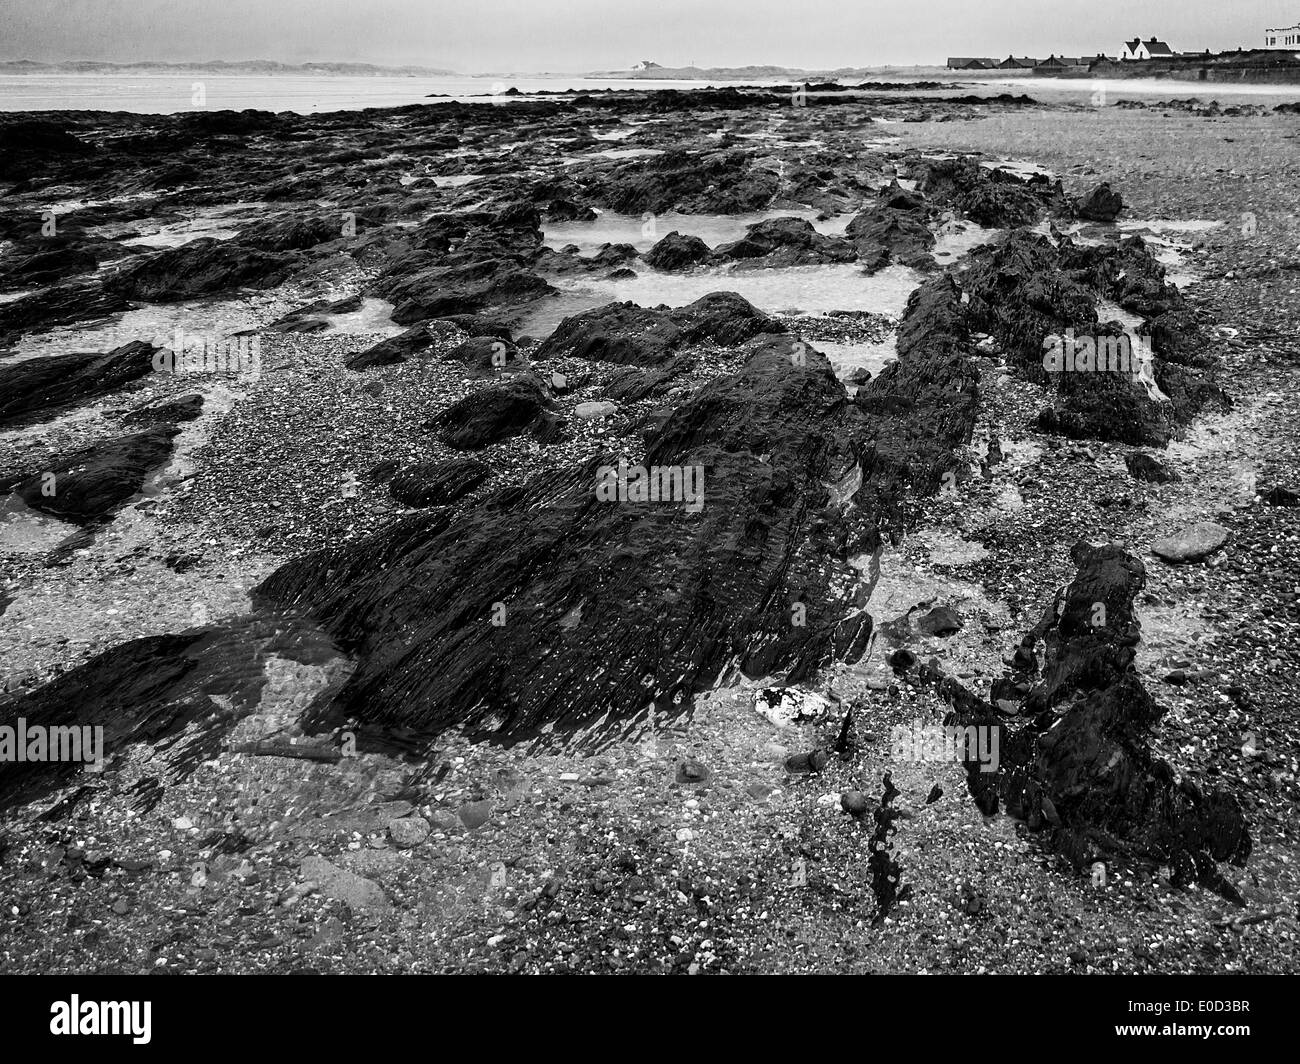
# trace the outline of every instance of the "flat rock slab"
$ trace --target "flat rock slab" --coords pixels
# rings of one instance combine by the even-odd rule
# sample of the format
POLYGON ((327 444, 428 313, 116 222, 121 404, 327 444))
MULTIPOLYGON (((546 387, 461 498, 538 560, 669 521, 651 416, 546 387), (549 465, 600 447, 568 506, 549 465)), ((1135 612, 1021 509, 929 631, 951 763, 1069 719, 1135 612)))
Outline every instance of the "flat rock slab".
POLYGON ((476 830, 481 827, 489 821, 493 812, 493 803, 489 800, 482 800, 463 804, 459 810, 458 814, 463 824, 471 831, 476 830))
POLYGON ((320 856, 311 856, 303 860, 300 872, 303 879, 317 883, 322 894, 332 899, 344 902, 355 913, 366 913, 380 915, 391 912, 392 904, 381 887, 373 881, 340 868, 320 856))
POLYGON ((1157 540, 1152 543, 1152 552, 1166 562, 1179 563, 1199 561, 1221 548, 1231 536, 1229 530, 1213 522, 1199 522, 1172 535, 1157 540))

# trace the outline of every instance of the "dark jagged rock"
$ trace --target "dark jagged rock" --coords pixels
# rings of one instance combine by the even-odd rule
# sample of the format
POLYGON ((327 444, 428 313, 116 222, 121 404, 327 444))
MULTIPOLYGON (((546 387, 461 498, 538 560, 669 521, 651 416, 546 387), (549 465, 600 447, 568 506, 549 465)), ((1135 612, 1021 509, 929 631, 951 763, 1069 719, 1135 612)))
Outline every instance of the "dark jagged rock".
POLYGON ((311 215, 289 214, 260 221, 242 230, 233 242, 241 246, 268 252, 282 252, 305 249, 339 238, 343 235, 343 221, 341 215, 311 215))
POLYGON ((133 341, 104 354, 78 353, 31 359, 11 365, 0 364, 0 425, 31 416, 49 416, 60 407, 109 393, 152 372, 154 353, 159 350, 147 342, 133 341))
POLYGON ((883 777, 883 788, 880 802, 873 814, 875 825, 870 846, 869 864, 872 890, 877 902, 877 907, 872 919, 873 927, 882 925, 898 902, 907 901, 912 895, 912 887, 901 883, 902 867, 891 850, 891 839, 897 832, 896 821, 901 813, 892 807, 893 800, 901 793, 894 785, 890 773, 886 772, 883 777))
POLYGON ((11 250, 0 263, 0 288, 25 288, 47 285, 96 269, 103 249, 93 249, 82 242, 55 237, 45 239, 38 245, 19 246, 11 250))
POLYGON ((761 333, 781 332, 782 327, 736 293, 711 293, 683 308, 643 308, 631 302, 610 304, 566 318, 538 348, 535 356, 538 361, 566 357, 593 359, 631 365, 658 366, 686 344, 710 341, 729 347, 749 341, 761 333))
POLYGON ((818 233, 811 223, 802 218, 782 217, 762 220, 749 226, 745 236, 737 241, 718 247, 714 253, 717 258, 739 260, 750 266, 781 267, 846 262, 855 259, 855 251, 848 241, 818 233))
POLYGON ((475 459, 467 458, 443 462, 422 463, 403 470, 391 479, 390 490, 393 498, 404 505, 417 508, 438 505, 447 505, 467 495, 492 475, 492 468, 475 459))
POLYGON ((473 312, 483 309, 514 304, 551 293, 555 290, 535 272, 520 268, 505 260, 485 259, 466 263, 430 267, 384 289, 381 294, 397 305, 390 316, 397 324, 411 324, 426 319, 473 312))
POLYGON ((0 124, 0 179, 14 181, 36 176, 46 171, 53 160, 64 158, 78 158, 94 154, 94 147, 70 133, 62 126, 50 121, 20 119, 0 124))
POLYGON ((601 468, 618 466, 612 454, 499 491, 464 513, 417 517, 353 546, 291 562, 258 589, 259 602, 307 608, 358 657, 358 668, 327 716, 355 714, 372 727, 410 727, 432 734, 456 722, 483 736, 518 737, 548 723, 574 727, 609 715, 611 728, 636 719, 651 701, 665 712, 683 711, 731 666, 752 677, 783 673, 789 683, 811 676, 833 656, 852 661, 863 653, 872 627, 846 567, 853 552, 880 548, 879 513, 900 506, 890 493, 935 491, 940 471, 957 460, 937 453, 941 440, 970 438, 974 398, 955 385, 974 379, 961 354, 960 313, 957 288, 944 281, 914 310, 898 373, 875 396, 883 412, 849 402, 829 363, 813 349, 783 337, 761 342, 738 373, 713 380, 648 433, 646 468, 701 468, 704 476, 703 506, 601 501, 594 491, 601 468), (806 604, 805 625, 791 625, 789 602, 806 604), (887 483, 863 483, 867 465, 887 483), (910 425, 928 417, 936 421, 930 432, 910 425), (911 415, 902 413, 902 398, 916 397, 911 415))
POLYGON ((1126 466, 1129 472, 1135 479, 1162 484, 1178 480, 1177 475, 1160 459, 1144 452, 1132 452, 1125 457, 1126 466))
POLYGON ((891 210, 898 210, 910 212, 925 212, 925 198, 920 192, 903 188, 895 177, 892 181, 878 192, 877 202, 879 207, 891 210))
POLYGON ((291 252, 267 251, 230 241, 201 238, 188 243, 137 258, 116 272, 104 282, 106 291, 132 299, 153 302, 167 302, 197 298, 242 285, 268 287, 283 282, 300 264, 299 258, 291 252))
POLYGON ((678 212, 689 214, 710 213, 733 214, 759 210, 767 206, 779 190, 780 184, 777 174, 755 167, 753 158, 744 151, 721 151, 704 154, 675 150, 656 157, 598 163, 574 167, 572 177, 584 187, 587 197, 607 209, 630 214, 678 212))
POLYGON ((558 198, 552 200, 548 205, 546 213, 549 220, 558 222, 567 221, 587 221, 594 220, 598 215, 589 207, 577 204, 567 199, 558 198))
POLYGON ((963 628, 963 623, 959 615, 949 607, 941 606, 936 607, 919 619, 918 626, 923 633, 936 636, 944 636, 953 634, 963 628))
POLYGON ((919 214, 911 210, 903 210, 886 207, 874 207, 860 213, 849 222, 846 232, 868 273, 875 272, 895 262, 918 269, 928 269, 935 264, 930 252, 935 243, 935 237, 919 214))
POLYGON ((1041 680, 1030 690, 1020 713, 1026 724, 1012 727, 990 706, 949 678, 941 680, 941 694, 954 706, 945 724, 996 729, 1000 754, 998 770, 984 773, 979 762, 966 763, 970 792, 986 816, 1000 808, 1045 835, 1050 846, 1071 860, 1077 871, 1108 853, 1171 866, 1174 885, 1197 881, 1240 903, 1238 893, 1217 869, 1216 861, 1244 865, 1252 847, 1249 832, 1237 800, 1223 791, 1204 792, 1189 780, 1176 781, 1172 767, 1152 756, 1147 735, 1165 712, 1144 689, 1133 663, 1141 628, 1132 606, 1147 577, 1142 562, 1117 546, 1094 547, 1081 541, 1071 550, 1078 574, 1030 636, 1047 643, 1041 680))
POLYGON ((505 382, 480 389, 457 401, 434 417, 429 423, 445 444, 459 450, 476 450, 525 432, 537 424, 547 410, 549 400, 541 384, 532 375, 519 375, 505 382))
POLYGON ((985 168, 972 155, 958 158, 926 161, 918 172, 918 190, 924 193, 928 201, 941 206, 952 206, 983 227, 1013 228, 1035 224, 1048 211, 1060 212, 1066 205, 1060 181, 1037 174, 1022 178, 1005 170, 985 168))
POLYGON ((359 294, 335 300, 318 300, 292 311, 264 327, 241 331, 234 335, 250 335, 262 332, 275 333, 303 333, 318 332, 328 328, 329 323, 325 320, 326 316, 354 312, 362 308, 362 299, 359 294))
POLYGON ((1165 287, 1162 269, 1142 243, 1126 240, 1119 246, 1078 248, 1066 239, 1058 250, 1046 237, 1016 229, 1001 245, 977 250, 962 282, 970 296, 969 317, 973 327, 994 335, 1029 379, 1049 385, 1056 394, 1051 405, 1039 417, 1039 427, 1073 437, 1106 439, 1137 445, 1163 446, 1206 406, 1224 408, 1229 402, 1204 364, 1194 318, 1189 318, 1176 289, 1165 287), (1127 332, 1118 322, 1099 323, 1096 307, 1100 296, 1165 312, 1152 327, 1151 338, 1127 332), (1059 367, 1050 374, 1043 360, 1059 355, 1059 367), (1152 305, 1152 285, 1157 285, 1163 302, 1152 305), (1157 329, 1166 318, 1178 320, 1174 328, 1157 329), (1068 368, 1077 353, 1084 368, 1068 368))
POLYGON ((1075 205, 1076 216, 1085 220, 1101 222, 1113 222, 1123 209, 1123 200, 1121 195, 1111 189, 1108 183, 1103 182, 1077 201, 1075 205))
POLYGON ((1034 224, 1044 214, 1044 206, 1041 200, 1029 190, 1013 184, 986 182, 958 197, 954 203, 968 218, 982 226, 990 228, 1010 228, 1034 224))
POLYGON ((31 508, 74 522, 97 520, 140 491, 148 471, 170 457, 173 439, 180 430, 172 426, 163 426, 112 439, 55 459, 45 469, 16 486, 13 491, 31 508))
POLYGON ((401 363, 423 353, 439 341, 456 332, 436 320, 417 324, 398 335, 384 340, 361 352, 349 356, 345 361, 347 369, 358 370, 401 363))
POLYGON ((373 293, 396 304, 392 319, 399 324, 411 324, 425 319, 475 313, 481 309, 510 305, 550 293, 553 288, 531 269, 543 251, 538 210, 527 202, 509 201, 495 209, 457 214, 435 214, 407 233, 390 251, 372 289, 373 293))
POLYGON ((709 260, 712 253, 708 245, 700 238, 692 235, 685 235, 677 231, 672 231, 660 240, 644 254, 643 259, 652 268, 666 272, 686 270, 709 260))
POLYGON ((935 277, 911 294, 900 325, 896 344, 899 357, 856 392, 853 402, 871 418, 872 426, 863 455, 864 492, 870 492, 895 525, 906 522, 897 502, 913 492, 929 495, 956 469, 953 450, 969 442, 978 405, 979 373, 969 359, 971 345, 963 313, 960 290, 950 277, 935 277))

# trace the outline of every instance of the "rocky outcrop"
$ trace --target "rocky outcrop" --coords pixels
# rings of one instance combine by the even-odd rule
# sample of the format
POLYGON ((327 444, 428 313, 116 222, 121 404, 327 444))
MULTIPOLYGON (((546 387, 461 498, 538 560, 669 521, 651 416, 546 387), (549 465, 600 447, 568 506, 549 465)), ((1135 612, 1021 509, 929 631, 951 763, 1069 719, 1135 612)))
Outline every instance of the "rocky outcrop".
POLYGON ((768 219, 750 225, 742 239, 718 247, 714 254, 719 259, 739 260, 748 267, 784 267, 854 261, 855 251, 848 241, 818 233, 811 223, 803 219, 785 217, 768 219))
POLYGON ((610 304, 564 319, 549 338, 536 348, 536 361, 568 357, 606 361, 629 365, 658 366, 688 344, 708 341, 724 346, 737 346, 763 333, 782 332, 782 327, 736 293, 719 292, 706 295, 688 306, 673 309, 644 308, 630 302, 610 304))
POLYGON ((923 216, 915 211, 877 206, 861 212, 850 221, 846 232, 867 273, 873 273, 891 264, 896 263, 918 269, 929 269, 935 265, 930 252, 935 243, 934 235, 925 223, 923 216))
POLYGON ((1033 225, 1048 212, 1061 213, 1068 209, 1060 181, 1040 174, 1021 177, 1007 170, 985 167, 972 155, 953 159, 927 160, 920 165, 917 175, 917 187, 931 204, 951 207, 982 226, 993 228, 1012 228, 1033 225))
POLYGON ((204 397, 196 392, 153 402, 128 412, 122 416, 123 423, 153 425, 192 421, 201 416, 204 404, 204 397))
POLYGON ((605 208, 628 214, 679 212, 689 214, 712 213, 733 214, 759 210, 767 206, 779 190, 780 183, 776 173, 756 167, 750 154, 740 150, 699 153, 675 150, 654 157, 574 166, 572 176, 583 187, 588 198, 605 208))
POLYGON ((300 259, 291 252, 264 250, 237 242, 200 238, 183 245, 136 258, 105 280, 105 291, 131 299, 155 302, 170 302, 207 296, 241 285, 267 287, 283 282, 300 264, 300 259))
MULTIPOLYGON (((1046 837, 1047 844, 1070 859, 1077 870, 1112 855, 1171 867, 1174 885, 1197 881, 1239 902, 1237 892, 1217 869, 1217 861, 1243 865, 1251 852, 1251 839, 1238 801, 1220 790, 1204 791, 1189 779, 1178 780, 1171 766, 1152 755, 1148 735, 1165 712, 1144 689, 1133 663, 1141 629, 1132 604, 1147 579, 1142 562, 1117 546, 1096 547, 1080 542, 1071 551, 1078 573, 1024 642, 1045 644, 1042 671, 1028 674, 1033 683, 1025 697, 1013 696, 1022 725, 1011 725, 990 705, 946 678, 940 692, 954 706, 945 724, 993 729, 997 732, 1000 763, 996 771, 984 772, 977 761, 967 762, 969 788, 981 811, 990 816, 1001 808, 1046 837)), ((1015 688, 1003 685, 1001 695, 1014 695, 1015 688)))
POLYGON ((52 286, 0 304, 0 342, 38 326, 44 328, 101 318, 131 309, 132 305, 127 297, 120 291, 106 287, 98 278, 70 281, 52 286))
POLYGON ((677 231, 672 231, 660 240, 642 256, 644 261, 653 268, 666 272, 675 272, 685 270, 708 261, 712 253, 708 245, 701 238, 691 235, 685 235, 677 231))
POLYGON ((115 438, 54 459, 46 468, 18 484, 13 490, 30 508, 67 520, 80 523, 98 520, 139 492, 149 471, 167 459, 172 452, 172 441, 180 430, 172 426, 159 426, 142 432, 115 438))
POLYGON ((1119 245, 1079 248, 1066 238, 1058 249, 1047 237, 1017 229, 998 245, 977 249, 962 282, 970 297, 969 318, 973 328, 993 334, 1027 378, 1049 386, 1055 395, 1038 420, 1041 428, 1076 438, 1097 438, 1139 445, 1163 446, 1204 408, 1227 406, 1227 397, 1216 383, 1194 315, 1183 304, 1177 289, 1165 284, 1163 270, 1142 243, 1126 239, 1119 245), (1098 321, 1099 299, 1113 299, 1126 309, 1161 313, 1144 330, 1128 331, 1117 322, 1098 321))
POLYGON ((1101 222, 1113 222, 1123 210, 1123 200, 1121 195, 1111 189, 1108 183, 1103 182, 1075 202, 1075 213, 1080 219, 1101 222))
POLYGON ((154 354, 158 349, 144 341, 132 341, 105 354, 78 353, 30 359, 11 365, 0 364, 0 425, 31 417, 48 417, 64 406, 109 393, 152 372, 154 354))

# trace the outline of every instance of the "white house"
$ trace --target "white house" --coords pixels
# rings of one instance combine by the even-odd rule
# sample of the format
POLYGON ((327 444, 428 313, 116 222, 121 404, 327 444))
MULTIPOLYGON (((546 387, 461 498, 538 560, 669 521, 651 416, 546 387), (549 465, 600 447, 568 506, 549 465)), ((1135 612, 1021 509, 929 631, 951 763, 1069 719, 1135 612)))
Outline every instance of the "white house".
POLYGON ((1153 37, 1144 42, 1140 38, 1124 42, 1121 60, 1145 60, 1153 58, 1172 57, 1174 53, 1168 44, 1153 37))
POLYGON ((1265 47, 1272 48, 1289 48, 1300 47, 1300 24, 1290 27, 1269 29, 1265 29, 1265 47))

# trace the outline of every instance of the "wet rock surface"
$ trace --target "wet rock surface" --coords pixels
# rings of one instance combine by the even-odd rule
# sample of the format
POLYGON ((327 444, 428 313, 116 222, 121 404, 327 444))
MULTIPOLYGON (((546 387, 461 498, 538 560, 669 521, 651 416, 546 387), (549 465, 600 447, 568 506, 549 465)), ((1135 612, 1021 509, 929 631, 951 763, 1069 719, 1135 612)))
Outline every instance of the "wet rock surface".
POLYGON ((179 430, 172 426, 159 426, 142 432, 115 438, 74 453, 53 458, 42 470, 12 487, 13 492, 33 509, 73 522, 86 522, 101 518, 139 492, 148 473, 168 458, 172 449, 172 441, 179 430))

